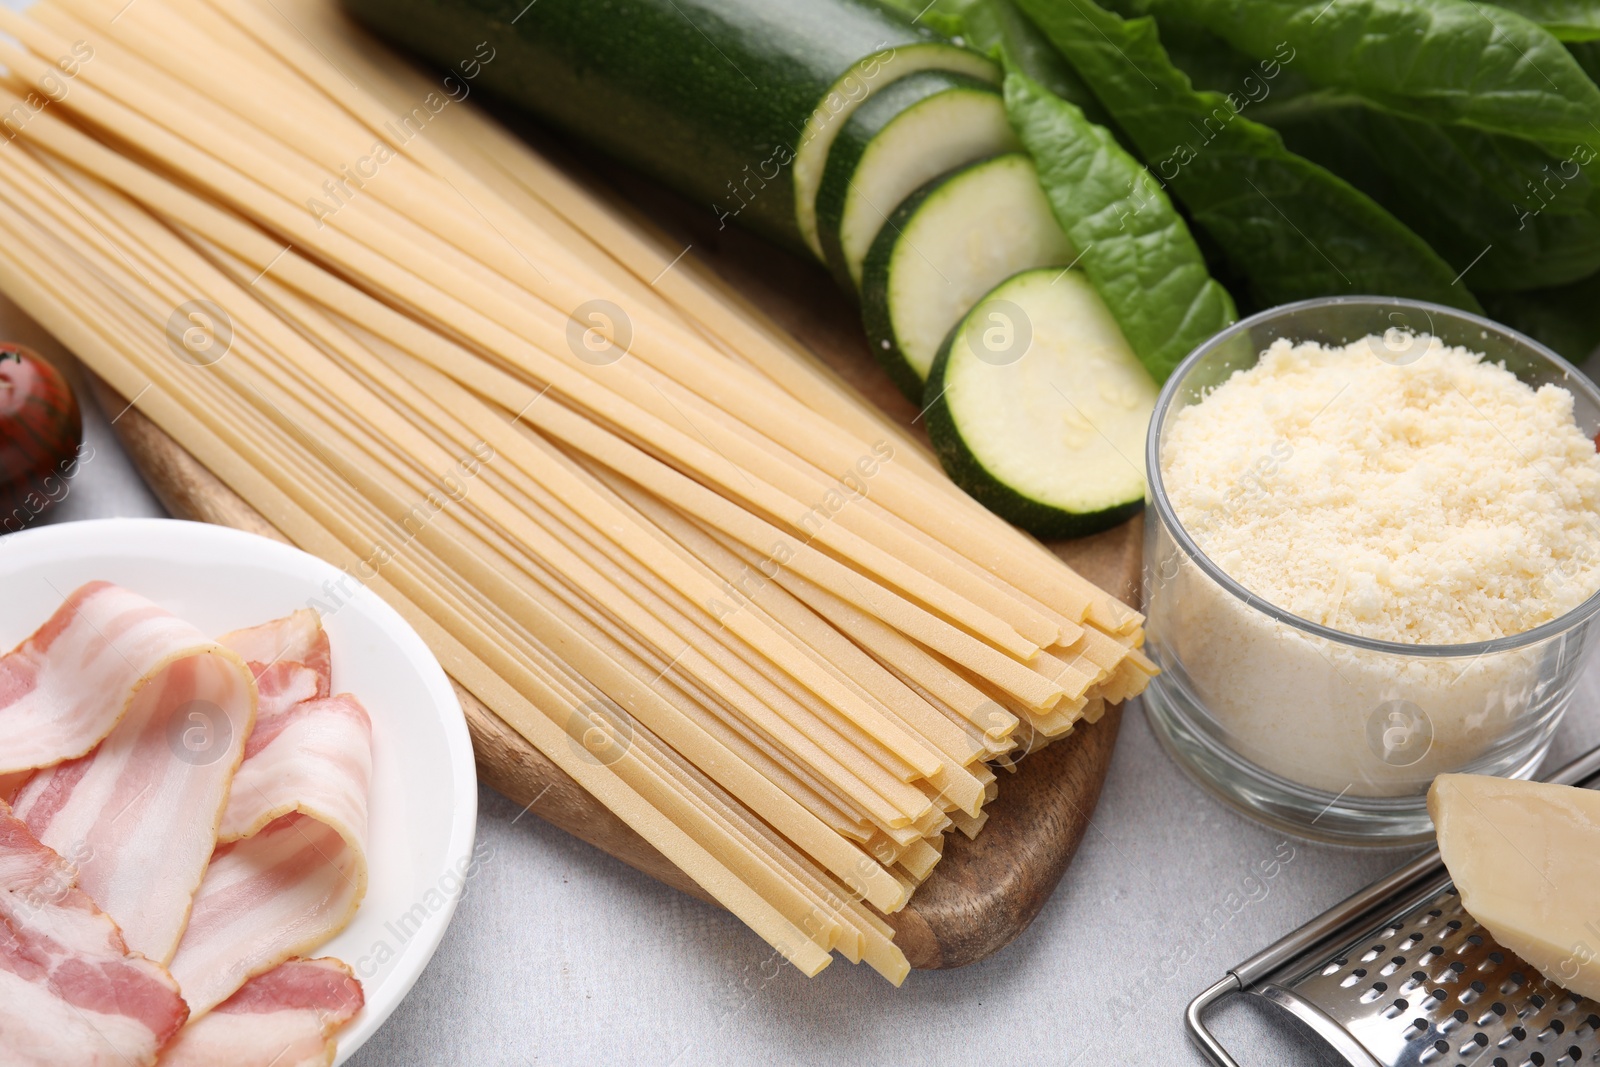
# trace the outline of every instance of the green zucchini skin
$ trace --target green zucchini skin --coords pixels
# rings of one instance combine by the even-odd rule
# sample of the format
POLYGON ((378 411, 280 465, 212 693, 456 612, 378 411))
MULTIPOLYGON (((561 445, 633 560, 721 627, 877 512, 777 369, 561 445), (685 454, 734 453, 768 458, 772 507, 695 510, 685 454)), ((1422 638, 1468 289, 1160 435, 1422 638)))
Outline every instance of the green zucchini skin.
POLYGON ((975 93, 994 100, 999 107, 1004 105, 994 86, 965 75, 929 69, 904 76, 879 90, 859 106, 838 132, 830 150, 816 201, 819 237, 824 251, 824 260, 842 288, 849 294, 859 289, 851 273, 841 240, 847 202, 863 159, 877 137, 912 108, 931 105, 949 93, 975 93))
POLYGON ((865 58, 881 55, 887 64, 897 49, 941 40, 870 0, 536 0, 343 0, 350 13, 382 36, 435 63, 453 68, 486 41, 497 54, 482 66, 476 85, 531 112, 699 202, 726 224, 737 222, 797 251, 806 250, 796 218, 793 166, 799 139, 836 80, 865 58))
POLYGON ((929 197, 935 194, 954 174, 932 180, 903 201, 891 214, 873 244, 864 263, 861 296, 861 313, 872 356, 906 398, 920 405, 923 401, 926 383, 903 357, 898 346, 889 301, 890 265, 895 249, 895 236, 901 233, 929 197))
MULTIPOLYGON (((967 329, 973 313, 969 312, 952 328, 933 363, 926 386, 924 415, 931 443, 942 466, 956 484, 995 514, 1042 539, 1061 539, 1087 536, 1118 526, 1143 510, 1144 498, 1077 513, 1025 495, 994 476, 971 447, 956 420, 949 401, 946 376, 955 342, 967 329)), ((1011 295, 1007 290, 1032 276, 1057 277, 1061 272, 1055 268, 1022 271, 999 285, 973 309, 974 313, 994 297, 1011 295)))

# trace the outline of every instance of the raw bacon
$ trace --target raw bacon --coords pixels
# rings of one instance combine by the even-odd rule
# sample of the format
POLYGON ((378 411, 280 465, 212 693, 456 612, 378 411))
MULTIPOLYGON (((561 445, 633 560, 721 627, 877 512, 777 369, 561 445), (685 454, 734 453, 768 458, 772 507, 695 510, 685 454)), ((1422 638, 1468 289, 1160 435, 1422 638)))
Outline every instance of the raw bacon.
POLYGON ((254 717, 255 695, 249 672, 237 655, 208 642, 207 646, 168 663, 138 686, 121 721, 91 754, 40 771, 16 797, 16 812, 42 842, 63 854, 84 853, 79 869, 82 888, 116 920, 130 946, 163 964, 171 960, 183 933, 189 906, 214 849, 235 769, 239 764, 254 717))
POLYGON ((114 922, 77 886, 72 866, 37 840, 4 803, 0 803, 0 1051, 5 1063, 17 1067, 104 1067, 155 1064, 158 1050, 177 1033, 189 1014, 175 982, 164 968, 128 949, 114 922))
POLYGON ((195 901, 188 931, 170 967, 197 1018, 231 995, 243 982, 292 956, 314 950, 347 925, 366 890, 365 856, 348 846, 335 829, 306 816, 293 813, 278 820, 254 836, 219 848, 195 901))
POLYGON ((315 612, 307 610, 212 641, 149 601, 103 582, 77 590, 46 625, 0 662, 0 981, 0 1062, 28 1064, 170 1063, 183 1064, 328 1064, 333 1057, 333 1033, 363 1004, 360 985, 339 961, 302 959, 348 924, 366 891, 367 800, 372 771, 371 720, 354 696, 332 693, 330 644, 315 612), (38 882, 52 886, 46 909, 34 905, 38 882))
POLYGON ((236 1067, 327 1067, 333 1062, 335 1047, 332 1035, 362 1007, 364 999, 361 987, 346 965, 335 959, 292 959, 246 983, 229 999, 185 1029, 162 1057, 163 1067, 214 1067, 220 1063, 236 1067))
POLYGON ((195 900, 188 931, 171 965, 197 1018, 230 996, 242 983, 291 957, 313 950, 347 925, 366 890, 365 844, 371 767, 371 723, 366 711, 351 695, 317 696, 288 704, 288 694, 327 693, 331 683, 326 637, 314 612, 302 611, 288 618, 224 636, 221 641, 246 659, 257 678, 265 710, 235 779, 216 854, 195 900))
POLYGON ((251 835, 282 815, 298 810, 336 828, 352 847, 359 849, 366 833, 367 799, 371 775, 371 723, 365 709, 348 693, 305 701, 274 717, 272 736, 259 746, 253 733, 246 758, 236 773, 229 805, 218 835, 223 844, 251 835))
POLYGON ((0 658, 0 774, 45 767, 86 754, 118 724, 144 682, 159 675, 168 664, 218 646, 191 625, 141 596, 105 582, 91 582, 74 591, 44 625, 13 651, 0 658))

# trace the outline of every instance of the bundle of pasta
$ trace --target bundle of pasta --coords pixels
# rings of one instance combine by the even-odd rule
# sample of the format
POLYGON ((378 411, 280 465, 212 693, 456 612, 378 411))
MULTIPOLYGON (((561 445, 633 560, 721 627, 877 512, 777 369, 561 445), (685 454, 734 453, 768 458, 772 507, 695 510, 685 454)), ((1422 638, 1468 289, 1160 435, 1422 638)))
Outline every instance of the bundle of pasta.
POLYGON ((1142 619, 958 492, 916 446, 712 278, 672 259, 651 237, 458 99, 459 77, 430 82, 355 33, 327 0, 49 0, 0 24, 21 46, 0 45, 14 132, 0 176, 1 287, 292 539, 362 579, 409 617, 459 682, 809 975, 839 951, 899 982, 908 968, 885 922, 939 861, 945 831, 979 832, 1002 764, 1142 689, 1152 667, 1139 651, 1142 619))

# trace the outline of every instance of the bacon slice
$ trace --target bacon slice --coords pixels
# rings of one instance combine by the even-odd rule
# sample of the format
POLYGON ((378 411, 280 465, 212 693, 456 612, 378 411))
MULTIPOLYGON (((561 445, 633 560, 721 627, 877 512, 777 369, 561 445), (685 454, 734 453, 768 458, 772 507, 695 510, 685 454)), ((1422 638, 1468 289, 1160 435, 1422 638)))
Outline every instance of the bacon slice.
POLYGON ((129 950, 115 924, 77 885, 71 865, 38 841, 6 804, 0 802, 0 1060, 13 1067, 119 1067, 155 1064, 158 1050, 181 1029, 189 1013, 172 977, 159 965, 129 950))
POLYGON ((255 715, 255 691, 249 671, 237 655, 208 641, 195 648, 192 642, 179 658, 170 658, 139 684, 121 721, 91 754, 40 771, 23 788, 16 799, 16 812, 43 843, 64 854, 84 855, 79 865, 81 887, 118 923, 130 947, 163 964, 171 960, 184 931, 191 901, 213 851, 235 769, 239 766, 255 715))
POLYGON ((144 598, 107 582, 91 582, 74 591, 44 625, 13 651, 0 658, 0 775, 44 767, 86 754, 122 720, 141 684, 159 675, 168 664, 217 646, 194 627, 144 598))
MULTIPOLYGON (((318 691, 301 699, 328 696, 331 689, 331 653, 329 640, 316 612, 306 607, 278 620, 225 634, 217 641, 238 653, 251 667, 258 680, 271 667, 279 662, 311 671, 318 680, 318 691)), ((263 681, 264 699, 270 686, 263 681)))
POLYGON ((274 717, 267 741, 257 745, 260 730, 251 736, 246 758, 235 776, 231 797, 218 837, 223 844, 249 836, 281 816, 298 810, 338 829, 352 847, 359 849, 365 837, 371 770, 371 722, 366 710, 348 693, 327 698, 307 700, 274 717))
POLYGON ((371 774, 371 721, 363 707, 347 693, 329 698, 331 675, 328 640, 315 612, 305 608, 283 619, 223 636, 219 642, 241 654, 255 675, 260 695, 258 715, 218 838, 225 843, 247 837, 283 815, 299 810, 337 828, 352 848, 361 849, 366 829, 367 796, 371 774))
POLYGON ((361 987, 346 965, 332 958, 312 960, 292 959, 249 981, 228 999, 186 1029, 161 1057, 162 1067, 213 1067, 222 1063, 235 1067, 329 1067, 336 1055, 333 1034, 365 1004, 361 987))
POLYGON ((219 848, 194 903, 188 932, 170 967, 196 1017, 226 999, 249 978, 265 972, 289 957, 311 951, 343 929, 353 916, 366 889, 365 854, 350 847, 334 828, 297 813, 282 817, 252 837, 219 848))
POLYGON ((221 639, 244 656, 257 676, 267 710, 251 739, 220 830, 220 845, 195 900, 189 928, 171 965, 197 1018, 227 998, 247 980, 290 958, 314 949, 347 925, 365 892, 367 803, 371 774, 371 722, 364 708, 349 694, 315 697, 286 706, 287 694, 328 691, 327 640, 314 613, 307 611, 221 639))

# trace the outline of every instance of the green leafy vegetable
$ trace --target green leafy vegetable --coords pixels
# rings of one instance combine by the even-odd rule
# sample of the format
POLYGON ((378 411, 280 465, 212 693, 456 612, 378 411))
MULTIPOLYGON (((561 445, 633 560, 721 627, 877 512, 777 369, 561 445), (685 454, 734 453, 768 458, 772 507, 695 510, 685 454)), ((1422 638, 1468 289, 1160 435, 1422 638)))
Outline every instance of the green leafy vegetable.
POLYGON ((1460 126, 1434 125, 1372 109, 1348 98, 1317 95, 1268 103, 1258 114, 1282 133, 1289 147, 1342 174, 1426 239, 1480 296, 1487 290, 1523 290, 1570 283, 1600 269, 1600 153, 1584 144, 1562 157, 1534 143, 1460 126))
MULTIPOLYGON (((1278 133, 1243 116, 1249 99, 1196 90, 1163 50, 1152 18, 1124 20, 1087 0, 1021 0, 1021 7, 1067 57, 1151 165, 1249 283, 1252 298, 1262 306, 1342 292, 1407 296, 1477 310, 1477 301, 1456 279, 1457 272, 1418 236, 1350 183, 1287 149, 1278 133)), ((1282 65, 1303 60, 1286 45, 1272 60, 1282 65)))
POLYGON ((1600 84, 1600 40, 1589 42, 1577 42, 1569 44, 1568 48, 1575 60, 1590 77, 1594 81, 1600 84))
POLYGON ((1581 143, 1600 148, 1600 91, 1551 32, 1515 12, 1470 0, 1289 0, 1154 0, 1152 10, 1193 17, 1250 55, 1264 59, 1287 47, 1297 56, 1296 63, 1315 83, 1355 94, 1386 110, 1426 121, 1461 124, 1511 136, 1548 142, 1564 152, 1581 143))
POLYGON ((999 58, 1003 52, 1016 67, 1050 91, 1080 108, 1090 120, 1102 125, 1110 125, 1111 119, 1073 68, 1034 24, 1018 10, 1013 0, 934 0, 930 5, 921 0, 884 0, 889 4, 950 38, 959 40, 966 46, 999 58))
POLYGON ((1600 349, 1600 315, 1595 312, 1600 306, 1600 273, 1571 285, 1528 293, 1496 294, 1485 297, 1490 316, 1539 340, 1571 361, 1581 365, 1600 349))
POLYGON ((1160 185, 1139 162, 1122 149, 1110 132, 1090 122, 1079 108, 1055 95, 1009 63, 1005 86, 1007 108, 1015 129, 1034 159, 1054 215, 1080 253, 1079 265, 1102 297, 1137 356, 1158 382, 1164 381, 1189 351, 1235 319, 1235 308, 1226 291, 1210 277, 1199 249, 1160 185))
POLYGON ((1496 0, 1495 6, 1514 12, 1542 26, 1559 39, 1566 41, 1588 41, 1600 39, 1600 5, 1591 0, 1496 0))

